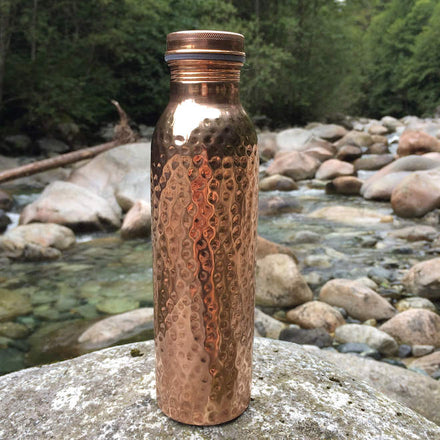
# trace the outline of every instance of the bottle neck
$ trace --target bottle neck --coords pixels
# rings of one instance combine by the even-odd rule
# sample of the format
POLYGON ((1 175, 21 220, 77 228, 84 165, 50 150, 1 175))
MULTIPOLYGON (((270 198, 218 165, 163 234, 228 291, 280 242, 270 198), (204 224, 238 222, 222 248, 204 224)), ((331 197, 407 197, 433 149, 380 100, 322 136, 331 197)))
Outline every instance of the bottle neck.
POLYGON ((187 99, 192 99, 197 102, 213 102, 227 104, 240 104, 239 93, 240 70, 243 63, 208 60, 174 60, 168 62, 171 74, 170 93, 170 101, 179 101, 187 99))

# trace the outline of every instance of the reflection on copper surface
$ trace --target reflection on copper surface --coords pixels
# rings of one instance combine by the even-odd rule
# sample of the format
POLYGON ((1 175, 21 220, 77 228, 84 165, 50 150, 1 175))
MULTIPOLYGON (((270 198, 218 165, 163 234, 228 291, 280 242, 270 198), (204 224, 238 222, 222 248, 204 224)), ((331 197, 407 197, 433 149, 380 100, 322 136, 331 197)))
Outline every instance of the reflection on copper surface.
MULTIPOLYGON (((173 419, 189 424, 206 425, 218 424, 235 418, 245 410, 250 399, 254 305, 254 271, 258 193, 257 188, 258 155, 254 130, 238 99, 238 63, 228 69, 219 66, 196 70, 201 82, 187 81, 188 62, 174 61, 170 63, 173 79, 170 102, 157 126, 153 137, 151 174, 154 277, 157 398, 160 408, 173 419), (222 81, 209 81, 220 76, 222 81)), ((207 66, 205 61, 196 66, 207 66)))

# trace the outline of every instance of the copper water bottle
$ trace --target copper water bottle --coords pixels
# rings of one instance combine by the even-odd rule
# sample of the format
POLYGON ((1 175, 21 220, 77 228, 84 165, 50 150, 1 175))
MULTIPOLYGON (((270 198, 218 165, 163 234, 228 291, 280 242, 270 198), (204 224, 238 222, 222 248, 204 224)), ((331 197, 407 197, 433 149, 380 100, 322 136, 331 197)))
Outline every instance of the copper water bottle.
POLYGON ((222 423, 237 417, 247 408, 250 398, 254 310, 254 268, 256 243, 258 158, 256 132, 240 102, 239 95, 240 70, 245 60, 243 35, 235 33, 212 31, 184 31, 168 34, 166 58, 171 72, 170 100, 156 127, 152 140, 151 181, 152 222, 157 401, 163 412, 177 421, 197 425, 210 425, 222 423))

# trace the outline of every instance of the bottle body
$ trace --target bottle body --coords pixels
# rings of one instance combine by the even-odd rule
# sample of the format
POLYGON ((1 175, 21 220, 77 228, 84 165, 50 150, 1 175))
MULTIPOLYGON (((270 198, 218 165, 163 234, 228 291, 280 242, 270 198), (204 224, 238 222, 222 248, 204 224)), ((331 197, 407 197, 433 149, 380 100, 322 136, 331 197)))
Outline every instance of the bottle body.
POLYGON ((195 82, 176 81, 171 83, 171 100, 159 121, 153 136, 151 167, 151 185, 156 364, 156 383, 158 404, 165 414, 180 422, 199 425, 219 424, 237 417, 247 408, 250 398, 254 317, 254 283, 258 190, 258 160, 257 140, 253 125, 239 102, 237 81, 206 81, 202 79, 195 82))

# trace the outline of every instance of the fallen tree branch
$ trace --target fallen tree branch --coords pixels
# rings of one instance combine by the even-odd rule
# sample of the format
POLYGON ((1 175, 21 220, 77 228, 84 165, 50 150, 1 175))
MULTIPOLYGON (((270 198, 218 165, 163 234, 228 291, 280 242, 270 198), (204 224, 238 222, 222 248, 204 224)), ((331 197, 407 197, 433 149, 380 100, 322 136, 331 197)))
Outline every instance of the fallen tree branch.
POLYGON ((137 137, 130 127, 128 121, 128 117, 117 101, 111 101, 118 111, 121 120, 115 128, 115 135, 112 141, 92 147, 90 147, 64 154, 54 157, 0 172, 0 183, 7 182, 18 178, 25 177, 70 164, 83 160, 90 159, 103 152, 124 144, 135 142, 137 137))

